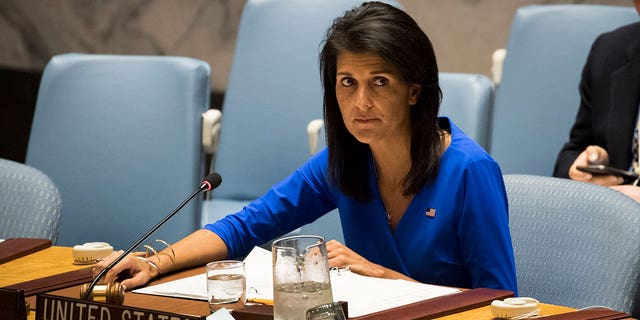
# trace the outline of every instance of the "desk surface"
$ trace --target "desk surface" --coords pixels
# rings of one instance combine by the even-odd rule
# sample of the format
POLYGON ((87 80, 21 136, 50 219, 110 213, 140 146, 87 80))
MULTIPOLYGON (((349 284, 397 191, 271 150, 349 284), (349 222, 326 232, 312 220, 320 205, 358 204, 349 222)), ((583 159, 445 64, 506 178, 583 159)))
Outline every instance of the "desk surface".
POLYGON ((5 263, 0 265, 0 287, 6 286, 31 280, 70 271, 87 268, 87 265, 74 265, 72 250, 70 247, 63 247, 53 246, 28 255, 5 263))
MULTIPOLYGON (((64 272, 85 268, 88 266, 74 265, 71 248, 67 247, 58 247, 54 246, 26 256, 0 265, 0 287, 35 279, 53 275, 64 272)), ((481 319, 491 320, 493 317, 488 306, 486 306, 455 314, 439 318, 437 319, 444 320, 481 319)), ((541 304, 541 315, 553 315, 573 311, 574 309, 566 307, 546 304, 541 304)), ((199 309, 208 310, 207 302, 202 301, 179 299, 174 300, 180 300, 180 305, 192 305, 199 309)), ((125 304, 144 301, 148 301, 153 299, 145 299, 143 295, 127 292, 125 299, 125 304)), ((158 282, 164 282, 180 276, 184 273, 180 273, 158 280, 158 282)), ((187 272, 191 274, 195 274, 202 271, 200 267, 187 272)), ((31 320, 35 319, 35 312, 32 311, 27 319, 31 320)), ((73 287, 65 290, 72 291, 73 287)), ((36 305, 32 302, 32 308, 36 305)))

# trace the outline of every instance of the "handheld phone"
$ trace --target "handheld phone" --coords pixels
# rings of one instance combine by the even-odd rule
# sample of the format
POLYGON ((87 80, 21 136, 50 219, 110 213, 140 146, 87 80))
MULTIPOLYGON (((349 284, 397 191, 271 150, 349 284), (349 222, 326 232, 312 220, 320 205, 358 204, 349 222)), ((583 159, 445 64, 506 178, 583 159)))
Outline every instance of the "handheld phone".
POLYGON ((590 165, 588 166, 577 166, 577 169, 581 171, 590 173, 596 175, 612 175, 625 178, 626 181, 632 181, 638 179, 638 174, 633 172, 619 169, 603 165, 590 165))

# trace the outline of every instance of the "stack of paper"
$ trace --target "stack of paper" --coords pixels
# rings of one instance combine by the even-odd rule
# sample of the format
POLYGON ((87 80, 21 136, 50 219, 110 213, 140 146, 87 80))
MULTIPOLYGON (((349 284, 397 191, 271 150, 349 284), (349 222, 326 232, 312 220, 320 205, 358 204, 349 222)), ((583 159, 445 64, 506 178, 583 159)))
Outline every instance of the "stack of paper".
MULTIPOLYGON (((457 289, 400 280, 396 280, 367 277, 343 270, 333 270, 331 276, 332 290, 334 301, 347 301, 349 306, 349 317, 356 317, 428 299, 455 293, 461 291, 457 289)), ((272 264, 271 251, 257 247, 244 259, 245 263, 247 290, 247 298, 254 298, 273 299, 272 264)), ((206 277, 203 273, 198 275, 135 290, 132 292, 177 297, 206 300, 206 277)))

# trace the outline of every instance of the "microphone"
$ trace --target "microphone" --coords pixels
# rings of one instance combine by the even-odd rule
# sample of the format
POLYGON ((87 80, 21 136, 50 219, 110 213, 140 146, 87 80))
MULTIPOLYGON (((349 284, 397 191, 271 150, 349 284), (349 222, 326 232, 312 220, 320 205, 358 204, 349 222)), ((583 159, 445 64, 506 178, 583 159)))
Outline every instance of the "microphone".
POLYGON ((84 286, 81 291, 84 291, 80 298, 87 301, 91 295, 94 288, 100 279, 119 262, 136 248, 159 228, 171 218, 199 193, 203 191, 210 191, 216 188, 221 184, 222 180, 221 176, 217 173, 213 172, 206 176, 206 178, 202 181, 200 186, 170 213, 142 236, 121 255, 100 272, 89 285, 85 290, 84 286))

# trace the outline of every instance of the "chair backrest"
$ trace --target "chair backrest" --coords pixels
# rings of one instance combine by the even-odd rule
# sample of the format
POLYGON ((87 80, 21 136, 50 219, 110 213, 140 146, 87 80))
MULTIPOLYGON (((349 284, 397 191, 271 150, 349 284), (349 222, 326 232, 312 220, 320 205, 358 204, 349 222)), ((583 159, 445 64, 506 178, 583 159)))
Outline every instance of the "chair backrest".
MULTIPOLYGON (((47 65, 41 81, 28 147, 26 162, 48 174, 59 187, 64 199, 64 206, 59 242, 63 245, 72 245, 92 241, 104 241, 124 250, 136 239, 163 218, 197 187, 204 173, 204 161, 201 149, 201 114, 209 107, 210 85, 210 70, 207 63, 195 59, 179 57, 74 54, 56 55, 47 65)), ((163 228, 154 237, 168 241, 175 241, 199 227, 200 202, 192 201, 163 228)))
POLYGON ((581 308, 595 305, 608 307, 629 313, 634 305, 634 296, 640 282, 640 203, 610 188, 564 179, 541 176, 512 174, 504 176, 509 204, 511 233, 514 249, 519 295, 533 297, 545 303, 581 308))
POLYGON ((486 150, 489 150, 489 144, 491 125, 491 116, 494 94, 494 84, 487 76, 476 74, 450 73, 439 73, 440 84, 443 96, 439 114, 442 116, 447 116, 467 134, 486 150))
POLYGON ((564 142, 568 140, 569 132, 575 118, 579 104, 578 86, 582 69, 592 43, 599 34, 639 20, 638 13, 631 7, 622 7, 595 5, 535 5, 519 8, 515 15, 508 42, 501 83, 496 92, 496 100, 493 112, 492 131, 490 153, 500 164, 504 173, 519 173, 552 176, 555 160, 564 142))
POLYGON ((62 197, 54 182, 45 174, 39 170, 24 164, 0 158, 0 239, 15 238, 41 238, 50 239, 54 245, 58 239, 62 205, 62 197))
MULTIPOLYGON (((216 169, 225 181, 214 194, 214 198, 242 200, 252 200, 262 195, 274 184, 287 176, 308 159, 309 149, 306 128, 310 120, 322 118, 323 97, 319 69, 319 55, 323 38, 333 19, 341 15, 347 10, 361 4, 361 0, 250 0, 245 3, 241 18, 233 61, 222 110, 222 128, 215 162, 216 169)), ((389 2, 399 7, 396 1, 389 2)))

